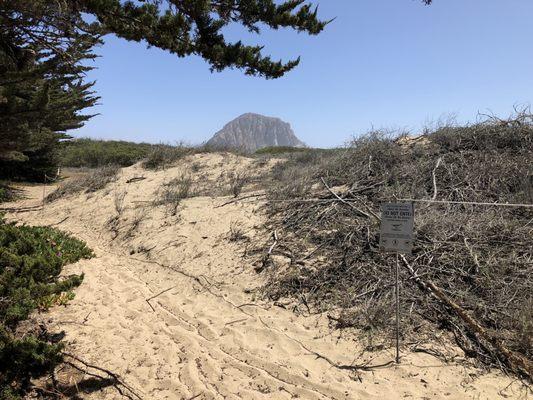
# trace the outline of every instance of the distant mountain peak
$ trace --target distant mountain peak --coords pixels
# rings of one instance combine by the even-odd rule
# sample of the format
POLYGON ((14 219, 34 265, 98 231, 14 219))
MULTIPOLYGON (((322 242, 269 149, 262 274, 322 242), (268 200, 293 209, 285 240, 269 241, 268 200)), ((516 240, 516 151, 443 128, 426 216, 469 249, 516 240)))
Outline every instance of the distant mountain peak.
POLYGON ((265 116, 260 114, 249 112, 241 115, 228 123, 207 142, 207 145, 218 148, 235 148, 253 152, 264 147, 278 146, 305 147, 304 143, 298 139, 291 128, 290 124, 285 122, 278 118, 265 116))

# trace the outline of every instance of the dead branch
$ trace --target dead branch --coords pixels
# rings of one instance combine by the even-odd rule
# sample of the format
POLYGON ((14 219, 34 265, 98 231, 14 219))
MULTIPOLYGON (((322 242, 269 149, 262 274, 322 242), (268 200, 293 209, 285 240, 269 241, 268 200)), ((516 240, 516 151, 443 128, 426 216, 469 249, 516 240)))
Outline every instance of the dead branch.
POLYGON ((359 215, 370 219, 371 215, 361 210, 351 203, 348 202, 337 194, 328 186, 323 177, 320 178, 320 179, 328 191, 335 196, 338 200, 347 205, 358 213, 359 215))
POLYGON ((155 313, 155 310, 153 306, 151 305, 150 300, 152 300, 169 291, 176 287, 177 286, 173 286, 169 288, 164 290, 149 298, 145 300, 155 313))
POLYGON ((459 305, 450 298, 430 280, 424 281, 419 277, 402 254, 401 259, 408 270, 418 284, 429 292, 437 299, 444 303, 448 307, 453 310, 460 319, 464 322, 466 326, 473 334, 477 335, 492 345, 503 358, 511 369, 524 375, 531 380, 533 377, 533 364, 522 356, 507 349, 505 345, 495 338, 488 332, 459 305))
MULTIPOLYGON (((500 353, 493 345, 467 328, 456 312, 441 301, 428 301, 428 290, 418 290, 429 279, 451 299, 461 294, 459 305, 496 339, 512 352, 531 358, 530 332, 533 315, 530 289, 533 284, 533 255, 531 245, 533 204, 528 204, 531 175, 530 161, 533 150, 533 117, 517 115, 518 121, 502 127, 498 121, 487 121, 462 127, 456 125, 439 127, 412 146, 402 146, 377 132, 355 140, 347 149, 325 153, 311 152, 304 157, 294 157, 278 165, 266 187, 269 231, 287 232, 282 243, 291 249, 291 263, 270 263, 265 277, 267 282, 259 291, 276 304, 287 304, 302 311, 307 305, 313 312, 322 313, 340 309, 343 325, 378 333, 388 328, 391 316, 390 303, 392 293, 379 280, 390 274, 386 256, 379 251, 377 226, 379 202, 391 199, 415 199, 428 205, 417 209, 417 241, 411 263, 419 283, 413 278, 405 280, 403 305, 411 311, 403 316, 406 338, 416 336, 418 340, 433 340, 438 327, 449 329, 457 336, 470 359, 511 372, 500 353), (360 211, 372 217, 367 218, 360 211)), ((248 255, 260 254, 259 265, 272 241, 248 255)), ((282 254, 277 246, 274 254, 282 254)))
POLYGON ((267 195, 265 193, 261 193, 259 194, 254 194, 241 197, 224 203, 213 208, 220 208, 225 206, 228 205, 239 202, 246 199, 253 198, 262 197, 267 195))
POLYGON ((69 216, 67 216, 58 222, 46 225, 48 227, 56 226, 61 224, 67 220, 68 218, 69 220, 69 216))
POLYGON ((132 183, 144 180, 147 178, 143 176, 138 176, 140 177, 134 177, 127 180, 126 183, 132 183))
POLYGON ((277 244, 278 240, 277 232, 275 229, 273 232, 273 237, 274 241, 272 245, 270 247, 268 251, 268 252, 269 257, 272 253, 272 252, 277 244))
POLYGON ((432 200, 436 200, 437 196, 437 186, 436 175, 436 171, 440 165, 442 161, 442 157, 439 157, 435 166, 432 172, 433 192, 432 200))
POLYGON ((273 241, 272 245, 271 245, 263 259, 261 265, 255 268, 256 272, 260 272, 267 267, 267 265, 270 260, 271 255, 278 242, 278 237, 277 232, 275 229, 272 233, 273 241))
POLYGON ((465 236, 464 241, 465 247, 467 248, 470 255, 475 265, 475 274, 478 274, 481 268, 478 258, 478 257, 474 252, 472 248, 468 243, 467 239, 465 236))
POLYGON ((39 206, 19 207, 8 207, 0 208, 0 212, 20 213, 40 210, 44 207, 41 205, 37 205, 39 206))
POLYGON ((114 382, 114 386, 121 395, 131 400, 137 399, 138 400, 142 400, 142 397, 130 386, 120 379, 118 375, 104 368, 92 365, 81 359, 69 353, 63 352, 62 355, 70 358, 82 364, 86 369, 80 367, 73 362, 65 361, 66 364, 79 371, 90 376, 97 378, 102 379, 102 376, 94 373, 89 372, 88 369, 93 369, 103 373, 107 374, 110 379, 114 382))

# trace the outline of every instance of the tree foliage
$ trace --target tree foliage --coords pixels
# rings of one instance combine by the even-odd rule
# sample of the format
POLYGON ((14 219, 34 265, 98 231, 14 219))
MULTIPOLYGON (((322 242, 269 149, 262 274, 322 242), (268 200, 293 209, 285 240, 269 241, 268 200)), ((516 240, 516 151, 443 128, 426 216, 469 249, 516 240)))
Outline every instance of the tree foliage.
POLYGON ((180 57, 199 55, 209 63, 212 69, 218 71, 228 68, 238 68, 250 75, 259 75, 269 78, 278 78, 299 64, 299 58, 285 62, 272 60, 269 56, 262 55, 262 47, 246 45, 241 41, 233 43, 227 41, 223 32, 226 25, 238 23, 250 32, 259 33, 262 27, 277 29, 285 27, 315 35, 321 32, 327 23, 318 19, 317 8, 303 0, 288 0, 281 2, 270 0, 149 0, 141 2, 135 2, 115 0, 78 0, 79 11, 94 15, 102 32, 111 33, 128 40, 137 41, 146 41, 148 45, 167 50, 180 57))
POLYGON ((58 54, 69 54, 73 49, 65 45, 65 38, 78 37, 85 41, 110 33, 131 41, 145 41, 148 45, 166 50, 180 57, 198 55, 204 58, 214 70, 237 67, 249 74, 275 79, 295 67, 299 63, 299 58, 285 62, 274 61, 268 56, 263 55, 261 46, 245 45, 241 40, 234 43, 226 41, 224 30, 229 24, 239 24, 250 32, 259 33, 264 26, 272 29, 287 28, 315 35, 323 30, 328 22, 319 20, 316 7, 304 0, 289 0, 278 2, 271 0, 153 0, 135 1, 109 0, 70 0, 44 1, 6 0, 0 9, 0 14, 5 30, 14 29, 23 33, 27 40, 48 43, 48 49, 58 54), (21 17, 26 15, 37 17, 29 27, 21 17), (57 42, 60 35, 63 42, 57 42))
POLYGON ((84 25, 76 25, 79 29, 72 29, 73 23, 62 10, 59 2, 6 0, 0 3, 0 170, 3 177, 23 176, 27 178, 42 178, 43 174, 49 173, 54 164, 54 150, 60 140, 66 138, 68 130, 81 127, 91 115, 81 115, 80 111, 95 104, 97 99, 91 91, 92 83, 84 83, 84 77, 89 68, 83 62, 94 57, 90 50, 100 40, 96 34, 82 31, 84 25))
POLYGON ((3 0, 0 5, 0 175, 9 178, 18 177, 41 179, 55 166, 55 152, 58 142, 66 138, 69 130, 81 127, 91 116, 80 112, 96 103, 97 98, 91 90, 93 83, 83 81, 89 68, 87 62, 96 56, 90 51, 100 42, 103 35, 112 33, 127 40, 141 42, 166 50, 180 57, 195 55, 204 58, 216 72, 228 68, 238 68, 250 75, 258 75, 268 78, 278 78, 297 65, 299 58, 285 62, 276 61, 262 54, 262 46, 245 45, 242 41, 231 43, 226 40, 224 29, 231 24, 239 24, 250 32, 259 33, 262 28, 291 28, 299 32, 314 34, 321 32, 327 23, 318 19, 317 8, 303 0, 288 0, 281 2, 270 0, 153 0, 133 1, 111 0, 3 0))

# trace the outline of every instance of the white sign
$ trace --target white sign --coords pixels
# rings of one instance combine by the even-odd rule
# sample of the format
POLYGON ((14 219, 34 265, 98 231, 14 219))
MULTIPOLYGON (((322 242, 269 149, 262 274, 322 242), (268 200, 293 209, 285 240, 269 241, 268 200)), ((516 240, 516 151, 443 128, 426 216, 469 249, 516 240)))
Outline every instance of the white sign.
POLYGON ((393 252, 403 254, 411 254, 413 245, 414 209, 413 203, 383 203, 381 207, 381 214, 380 245, 381 250, 387 252, 393 252))

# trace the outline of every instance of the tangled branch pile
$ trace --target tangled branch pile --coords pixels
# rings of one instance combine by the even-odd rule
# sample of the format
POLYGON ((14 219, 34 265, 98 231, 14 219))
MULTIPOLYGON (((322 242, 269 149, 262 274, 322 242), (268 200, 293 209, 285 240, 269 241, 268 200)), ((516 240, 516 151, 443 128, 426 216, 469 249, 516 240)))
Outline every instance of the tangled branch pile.
MULTIPOLYGON (((310 311, 327 312, 335 328, 355 327, 368 332, 380 331, 391 324, 393 316, 392 268, 395 259, 378 251, 380 202, 402 198, 493 203, 533 203, 533 115, 520 113, 508 121, 492 118, 474 125, 442 127, 417 138, 405 136, 394 139, 383 132, 374 132, 355 140, 349 147, 339 151, 294 153, 274 171, 274 181, 269 190, 272 229, 277 229, 280 239, 265 270, 270 278, 264 292, 272 299, 291 298, 300 300, 310 311), (275 254, 287 257, 287 263, 275 262, 275 254), (309 198, 322 199, 315 202, 297 201, 309 198), (334 202, 335 194, 346 200, 334 202)), ((412 274, 402 271, 401 308, 405 336, 419 339, 433 331, 435 326, 451 331, 467 355, 478 358, 482 362, 531 376, 531 371, 518 368, 494 348, 502 344, 531 368, 533 328, 533 209, 525 207, 503 207, 455 204, 435 204, 417 203, 415 223, 416 240, 412 256, 405 258, 412 274), (451 307, 420 289, 414 274, 434 284, 478 323, 492 341, 485 340, 470 329, 451 307)))

